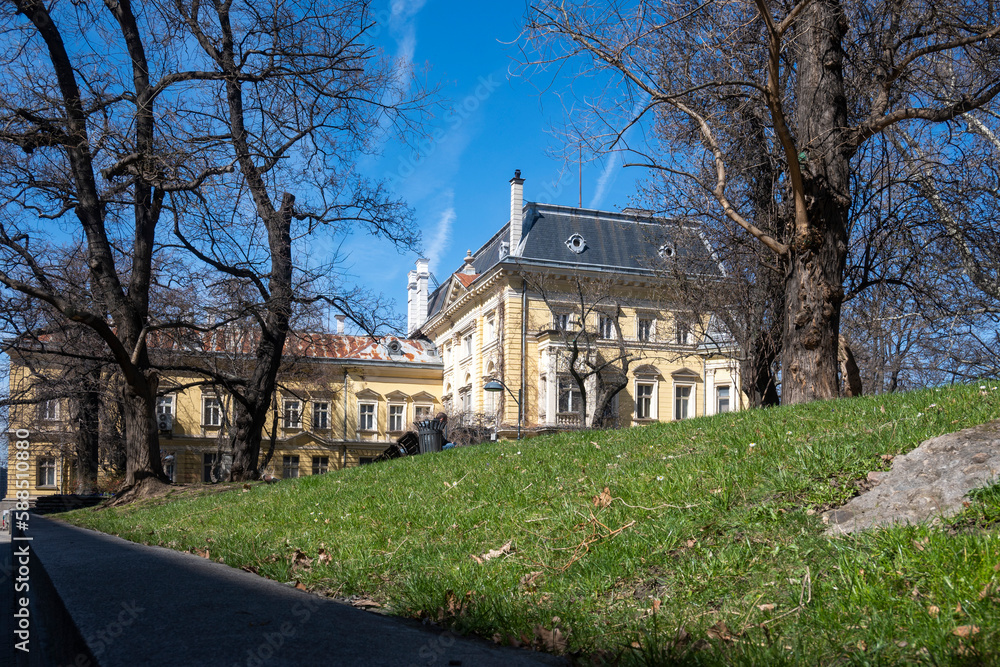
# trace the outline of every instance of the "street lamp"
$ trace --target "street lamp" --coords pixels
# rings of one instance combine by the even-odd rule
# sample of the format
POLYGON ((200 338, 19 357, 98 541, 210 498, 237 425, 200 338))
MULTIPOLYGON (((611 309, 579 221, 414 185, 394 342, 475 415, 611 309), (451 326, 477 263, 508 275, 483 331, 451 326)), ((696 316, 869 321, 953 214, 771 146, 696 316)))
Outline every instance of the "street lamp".
POLYGON ((497 392, 507 389, 507 391, 516 402, 518 409, 517 434, 517 439, 521 440, 521 429, 522 413, 520 396, 521 392, 521 388, 518 392, 519 396, 515 396, 513 393, 501 380, 495 378, 489 380, 483 387, 484 391, 497 392))

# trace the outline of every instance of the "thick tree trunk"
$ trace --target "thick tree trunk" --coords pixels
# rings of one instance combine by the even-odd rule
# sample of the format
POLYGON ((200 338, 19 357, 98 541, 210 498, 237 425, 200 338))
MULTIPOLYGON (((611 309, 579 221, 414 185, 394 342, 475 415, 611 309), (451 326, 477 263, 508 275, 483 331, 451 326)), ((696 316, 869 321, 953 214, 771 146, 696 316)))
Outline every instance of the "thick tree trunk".
POLYGON ((125 432, 126 454, 126 476, 124 485, 127 489, 148 480, 157 480, 164 483, 169 483, 163 470, 160 455, 155 415, 155 400, 157 381, 154 374, 148 372, 144 374, 147 380, 147 385, 138 391, 126 382, 124 387, 122 407, 125 432))
POLYGON ((99 455, 101 391, 101 368, 98 366, 84 373, 81 379, 80 393, 76 401, 76 413, 74 421, 77 427, 76 444, 76 463, 77 471, 76 492, 83 495, 95 493, 97 482, 99 455))
POLYGON ((782 403, 793 404, 838 396, 838 339, 843 292, 842 283, 847 251, 847 215, 850 203, 849 175, 850 151, 844 136, 847 125, 847 108, 844 88, 842 40, 848 25, 837 0, 816 0, 803 11, 798 47, 797 112, 796 117, 797 137, 808 223, 796 227, 791 247, 785 294, 785 314, 782 356, 782 403))
POLYGON ((748 357, 741 362, 742 389, 747 396, 750 407, 772 407, 779 404, 779 395, 777 389, 777 379, 774 369, 774 363, 777 357, 777 351, 768 348, 766 342, 759 340, 757 345, 752 349, 748 351, 748 357))

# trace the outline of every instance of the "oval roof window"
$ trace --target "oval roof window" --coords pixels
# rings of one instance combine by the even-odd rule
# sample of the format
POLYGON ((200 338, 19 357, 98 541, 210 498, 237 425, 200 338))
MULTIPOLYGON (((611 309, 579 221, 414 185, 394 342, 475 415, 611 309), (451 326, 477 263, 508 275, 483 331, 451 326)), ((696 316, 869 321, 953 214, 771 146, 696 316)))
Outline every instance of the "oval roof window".
POLYGON ((570 250, 577 254, 581 254, 586 248, 586 241, 581 235, 577 233, 568 238, 565 243, 570 250))

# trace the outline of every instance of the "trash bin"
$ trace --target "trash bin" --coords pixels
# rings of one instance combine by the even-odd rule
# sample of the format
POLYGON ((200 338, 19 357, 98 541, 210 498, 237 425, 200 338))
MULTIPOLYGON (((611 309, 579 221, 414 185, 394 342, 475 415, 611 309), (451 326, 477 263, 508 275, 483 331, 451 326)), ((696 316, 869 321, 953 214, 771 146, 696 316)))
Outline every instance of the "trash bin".
POLYGON ((438 452, 442 451, 444 436, 443 430, 444 426, 443 422, 434 419, 420 422, 418 424, 419 451, 421 454, 431 452, 438 452))

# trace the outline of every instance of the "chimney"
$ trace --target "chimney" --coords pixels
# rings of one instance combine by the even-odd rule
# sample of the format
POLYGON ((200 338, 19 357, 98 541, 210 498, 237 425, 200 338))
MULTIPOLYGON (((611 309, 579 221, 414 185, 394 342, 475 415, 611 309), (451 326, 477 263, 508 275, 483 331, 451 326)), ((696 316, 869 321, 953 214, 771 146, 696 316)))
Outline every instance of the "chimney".
POLYGON ((429 277, 429 259, 419 257, 416 261, 416 270, 408 272, 408 333, 412 333, 423 324, 427 317, 429 277))
POLYGON ((511 188, 511 198, 509 250, 509 255, 517 255, 519 252, 518 247, 521 240, 523 217, 523 187, 524 179, 522 179, 520 170, 515 170, 514 177, 510 180, 511 188))
POLYGON ((336 314, 335 318, 337 322, 337 331, 336 329, 337 334, 343 334, 345 329, 345 323, 346 315, 342 314, 336 314))

